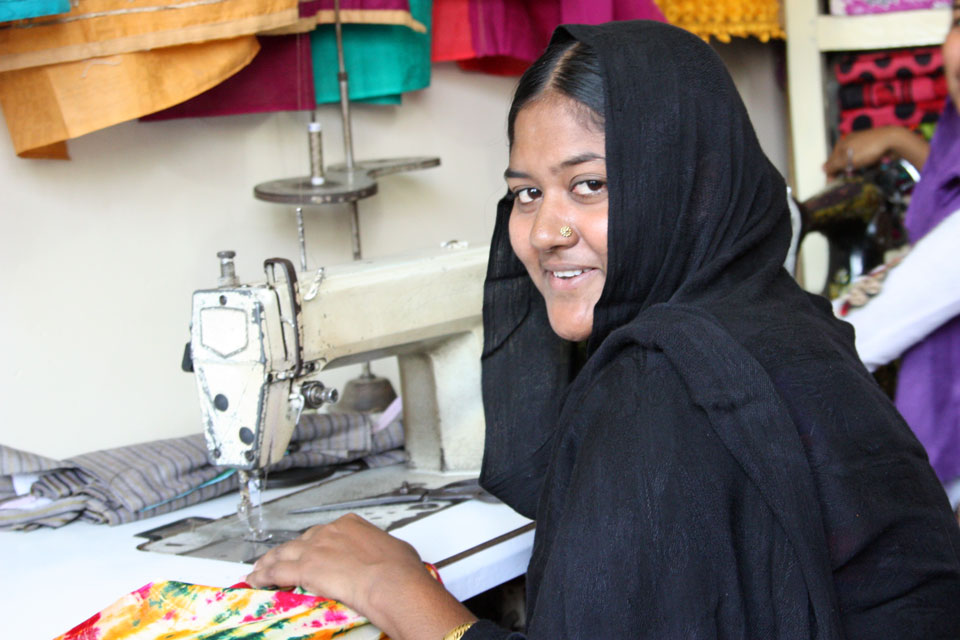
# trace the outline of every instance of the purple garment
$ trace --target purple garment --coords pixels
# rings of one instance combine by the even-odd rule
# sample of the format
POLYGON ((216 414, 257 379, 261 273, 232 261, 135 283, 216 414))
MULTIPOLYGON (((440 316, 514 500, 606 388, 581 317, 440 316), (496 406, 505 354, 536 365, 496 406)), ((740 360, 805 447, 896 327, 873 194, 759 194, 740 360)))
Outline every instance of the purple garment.
MULTIPOLYGON (((902 359, 896 396, 897 407, 927 451, 931 463, 941 482, 946 483, 960 476, 960 317, 954 317, 907 351, 902 359)), ((930 153, 923 169, 921 179, 914 191, 905 221, 910 240, 915 243, 947 217, 960 209, 960 117, 952 101, 948 99, 931 142, 930 153)))
POLYGON ((554 29, 561 24, 597 24, 617 20, 647 19, 666 22, 662 13, 653 0, 593 0, 586 2, 579 0, 541 0, 534 2, 518 2, 514 0, 470 0, 469 5, 473 45, 477 57, 505 56, 532 62, 541 54, 548 44, 554 29))

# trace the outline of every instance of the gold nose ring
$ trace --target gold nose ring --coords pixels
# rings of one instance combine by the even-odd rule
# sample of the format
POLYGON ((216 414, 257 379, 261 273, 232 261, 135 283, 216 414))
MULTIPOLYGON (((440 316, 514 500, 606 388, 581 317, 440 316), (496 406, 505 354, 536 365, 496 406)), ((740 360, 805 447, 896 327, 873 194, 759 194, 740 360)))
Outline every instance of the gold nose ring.
POLYGON ((572 234, 572 230, 570 226, 565 225, 560 228, 559 232, 562 237, 567 238, 571 236, 572 234))

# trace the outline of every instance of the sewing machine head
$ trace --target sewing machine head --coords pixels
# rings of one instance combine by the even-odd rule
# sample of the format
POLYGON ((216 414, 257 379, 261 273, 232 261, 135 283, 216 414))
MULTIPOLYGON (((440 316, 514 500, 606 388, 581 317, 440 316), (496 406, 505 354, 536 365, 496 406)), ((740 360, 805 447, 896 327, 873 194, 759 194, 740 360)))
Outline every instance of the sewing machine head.
POLYGON ((478 470, 483 443, 483 412, 480 394, 481 308, 487 249, 448 248, 385 260, 356 262, 299 275, 287 259, 273 259, 265 261, 266 281, 260 284, 242 285, 236 277, 232 252, 220 252, 221 272, 219 288, 194 292, 189 351, 198 386, 209 458, 213 464, 257 471, 282 458, 302 410, 335 401, 336 392, 320 382, 324 369, 397 355, 404 409, 406 447, 413 467, 434 470, 478 470))

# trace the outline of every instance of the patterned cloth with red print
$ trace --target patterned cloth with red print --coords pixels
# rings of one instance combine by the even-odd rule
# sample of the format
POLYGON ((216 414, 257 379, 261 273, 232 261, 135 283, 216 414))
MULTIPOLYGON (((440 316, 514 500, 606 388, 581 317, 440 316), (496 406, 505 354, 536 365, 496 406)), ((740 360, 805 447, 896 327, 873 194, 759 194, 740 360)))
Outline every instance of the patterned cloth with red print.
POLYGON ((935 123, 943 107, 947 92, 940 49, 936 47, 902 50, 849 54, 842 57, 835 66, 834 71, 839 84, 838 95, 841 109, 838 128, 842 136, 854 131, 889 125, 896 125, 915 128, 924 123, 935 123))

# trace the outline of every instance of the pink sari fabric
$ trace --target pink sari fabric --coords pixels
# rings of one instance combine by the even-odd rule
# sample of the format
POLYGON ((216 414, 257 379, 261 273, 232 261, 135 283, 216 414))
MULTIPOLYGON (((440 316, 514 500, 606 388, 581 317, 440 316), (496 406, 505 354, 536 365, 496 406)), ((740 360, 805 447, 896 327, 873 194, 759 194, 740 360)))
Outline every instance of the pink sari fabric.
MULTIPOLYGON (((544 51, 555 28, 562 24, 598 24, 611 21, 646 19, 666 22, 664 15, 652 0, 598 0, 587 2, 576 0, 546 0, 522 3, 509 0, 445 0, 446 5, 468 5, 466 12, 449 11, 453 15, 463 15, 469 20, 470 34, 470 47, 460 39, 461 50, 472 52, 470 58, 459 58, 462 68, 497 74, 518 75, 544 51)), ((435 49, 433 59, 454 59, 448 56, 439 58, 435 49)), ((436 24, 437 31, 443 28, 442 24, 436 24)))

